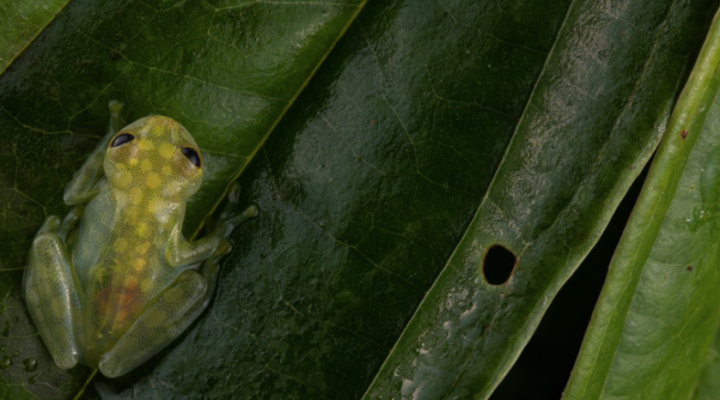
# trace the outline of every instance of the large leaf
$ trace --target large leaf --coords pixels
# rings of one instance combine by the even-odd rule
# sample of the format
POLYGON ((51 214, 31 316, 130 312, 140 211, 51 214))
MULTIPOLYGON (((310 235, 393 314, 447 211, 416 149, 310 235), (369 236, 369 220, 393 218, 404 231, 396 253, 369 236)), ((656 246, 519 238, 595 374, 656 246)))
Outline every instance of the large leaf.
POLYGON ((2 0, 0 4, 0 48, 0 73, 5 70, 22 50, 30 44, 54 18, 68 2, 68 0, 28 0, 24 1, 2 0))
POLYGON ((87 371, 82 368, 67 374, 54 367, 27 316, 20 299, 20 283, 26 255, 35 230, 47 215, 68 212, 60 194, 65 184, 106 129, 109 113, 106 105, 111 98, 125 102, 124 116, 130 121, 156 111, 179 119, 193 135, 206 156, 203 187, 188 206, 187 233, 192 234, 205 214, 211 211, 223 194, 228 183, 239 174, 361 8, 362 1, 350 1, 343 4, 315 2, 195 2, 173 1, 143 2, 73 1, 22 56, 0 77, 0 244, 0 296, 2 303, 3 348, 0 359, 8 361, 0 371, 0 391, 8 391, 9 398, 19 398, 31 392, 42 398, 73 395, 87 371))
POLYGON ((171 349, 125 380, 99 380, 93 387, 102 398, 120 398, 258 398, 399 399, 486 398, 522 348, 554 294, 593 245, 622 195, 652 153, 711 16, 712 2, 687 3, 630 1, 620 6, 594 2, 434 2, 407 0, 369 3, 242 176, 245 202, 258 202, 262 215, 235 233, 237 248, 224 265, 215 302, 200 322, 171 349), (492 243, 502 243, 521 257, 510 282, 495 287, 486 283, 481 272, 483 253, 492 243))
MULTIPOLYGON (((564 398, 573 399, 647 398, 652 399, 686 399, 697 389, 699 372, 720 320, 720 264, 718 220, 720 209, 720 63, 720 18, 716 18, 705 44, 676 108, 635 209, 612 262, 606 284, 592 321, 579 359, 564 398)), ((705 378, 701 383, 698 395, 703 399, 719 381, 705 378)), ((716 362, 712 357, 706 374, 712 374, 716 362)))

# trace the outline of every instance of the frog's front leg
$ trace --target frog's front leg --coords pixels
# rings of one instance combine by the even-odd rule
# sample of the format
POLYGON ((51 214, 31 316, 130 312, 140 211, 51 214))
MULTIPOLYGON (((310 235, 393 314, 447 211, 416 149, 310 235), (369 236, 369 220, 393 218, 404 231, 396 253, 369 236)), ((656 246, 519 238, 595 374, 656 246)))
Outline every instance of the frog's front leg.
POLYGON ((237 213, 236 209, 239 199, 240 188, 239 184, 235 183, 231 187, 228 193, 228 201, 225 208, 206 237, 192 242, 185 240, 177 226, 170 236, 167 252, 167 260, 169 264, 176 267, 193 265, 209 257, 227 237, 228 238, 234 228, 246 220, 254 218, 258 215, 258 209, 254 205, 249 207, 241 213, 237 213))
POLYGON ((109 107, 111 115, 108 132, 82 166, 75 174, 71 182, 66 186, 64 194, 64 200, 66 204, 71 205, 86 203, 96 196, 99 191, 104 175, 103 164, 105 155, 109 142, 122 127, 122 119, 120 115, 122 103, 114 100, 109 102, 109 107))
POLYGON ((33 241, 28 266, 24 279, 24 291, 27 304, 39 333, 57 365, 62 368, 67 369, 76 365, 78 361, 78 349, 73 330, 73 316, 78 310, 79 302, 73 276, 72 261, 65 242, 68 232, 74 228, 82 212, 80 208, 75 207, 62 222, 55 216, 48 217, 33 241))

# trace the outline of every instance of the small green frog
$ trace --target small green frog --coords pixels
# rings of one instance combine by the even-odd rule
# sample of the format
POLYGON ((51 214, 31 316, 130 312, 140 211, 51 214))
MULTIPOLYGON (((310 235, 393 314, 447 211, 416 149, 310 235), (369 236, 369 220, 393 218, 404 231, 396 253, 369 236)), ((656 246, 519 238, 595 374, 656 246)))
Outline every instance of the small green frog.
POLYGON ((49 216, 34 238, 24 279, 25 298, 31 315, 56 364, 66 370, 80 363, 98 369, 107 377, 124 375, 151 357, 177 337, 207 306, 217 279, 219 259, 230 251, 231 246, 226 239, 238 224, 257 215, 257 207, 253 206, 241 213, 235 212, 240 188, 236 185, 230 189, 228 205, 204 238, 189 243, 181 233, 187 201, 201 186, 203 161, 197 145, 186 129, 171 118, 160 116, 143 118, 121 129, 121 103, 113 101, 110 105, 111 116, 110 131, 67 186, 64 195, 65 203, 74 207, 62 222, 57 216, 49 216))

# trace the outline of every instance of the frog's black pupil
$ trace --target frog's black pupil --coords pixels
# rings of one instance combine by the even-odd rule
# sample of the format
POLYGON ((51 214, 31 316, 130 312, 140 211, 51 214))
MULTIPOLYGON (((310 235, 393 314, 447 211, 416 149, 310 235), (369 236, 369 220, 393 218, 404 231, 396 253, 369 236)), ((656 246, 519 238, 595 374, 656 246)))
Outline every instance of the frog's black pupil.
POLYGON ((181 149, 183 153, 188 159, 193 164, 198 168, 202 165, 201 164, 200 158, 198 154, 194 149, 187 147, 181 149))
POLYGON ((114 148, 131 141, 135 138, 132 134, 124 133, 119 135, 113 140, 112 145, 110 146, 114 148))

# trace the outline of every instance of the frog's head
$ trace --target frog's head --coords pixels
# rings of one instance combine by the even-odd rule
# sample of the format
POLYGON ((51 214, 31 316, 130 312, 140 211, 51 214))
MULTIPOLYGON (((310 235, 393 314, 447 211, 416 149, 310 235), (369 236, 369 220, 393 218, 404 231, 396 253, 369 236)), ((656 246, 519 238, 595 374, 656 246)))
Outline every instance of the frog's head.
POLYGON ((187 199, 198 190, 201 184, 203 161, 198 147, 193 138, 185 128, 171 118, 156 115, 143 118, 123 128, 109 141, 104 162, 104 171, 110 183, 114 188, 125 191, 133 190, 152 193, 163 197, 179 199, 187 199))

